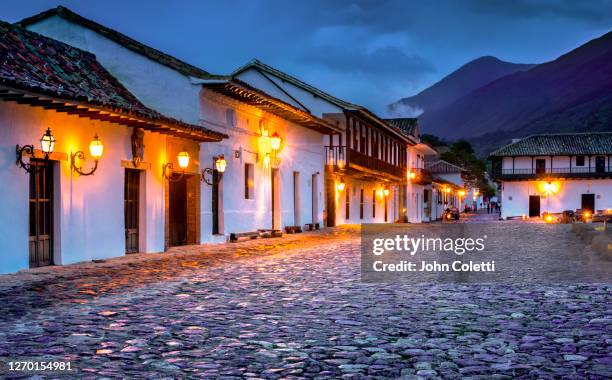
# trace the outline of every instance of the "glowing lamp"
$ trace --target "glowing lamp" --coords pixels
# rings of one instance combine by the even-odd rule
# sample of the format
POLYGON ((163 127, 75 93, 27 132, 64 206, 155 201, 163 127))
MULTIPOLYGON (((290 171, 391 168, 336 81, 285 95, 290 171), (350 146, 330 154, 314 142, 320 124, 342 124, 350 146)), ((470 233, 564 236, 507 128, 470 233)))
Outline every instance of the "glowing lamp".
POLYGON ((551 214, 547 214, 545 217, 545 222, 548 223, 552 223, 554 222, 554 218, 551 214))
POLYGON ((444 190, 446 193, 450 193, 451 191, 452 190, 448 187, 445 187, 444 190))
POLYGON ((344 183, 343 179, 339 179, 341 180, 337 183, 336 187, 338 191, 344 191, 344 190, 346 186, 345 181, 344 183))
POLYGON ((272 150, 276 151, 280 150, 281 143, 282 139, 281 138, 277 132, 274 132, 270 138, 270 146, 272 150))
POLYGON ((224 173, 226 168, 227 164, 226 160, 225 160, 223 155, 221 155, 215 160, 215 164, 216 170, 220 173, 224 173))
POLYGON ((183 169, 187 168, 189 165, 190 158, 189 153, 185 151, 181 151, 178 155, 177 160, 178 158, 179 167, 183 169))
POLYGON ((271 158, 269 153, 265 155, 263 161, 264 166, 267 167, 270 165, 271 159, 271 158))
POLYGON ((55 141, 56 141, 54 137, 51 132, 50 128, 47 128, 45 134, 41 137, 40 142, 41 146, 41 150, 47 155, 53 152, 55 141))
POLYGON ((416 178, 416 173, 411 171, 409 172, 408 173, 408 177, 411 181, 412 180, 416 178))
POLYGON ((606 214, 612 214, 612 208, 608 208, 607 210, 606 208, 606 214))
POLYGON ((91 156, 96 160, 100 159, 103 153, 103 151, 104 147, 97 134, 96 134, 93 139, 90 143, 89 147, 90 153, 91 156))
POLYGON ((590 211, 585 211, 583 214, 583 216, 585 220, 590 218, 591 216, 591 215, 590 211))
POLYGON ((459 192, 458 190, 458 195, 461 197, 465 196, 466 192, 464 190, 460 190, 459 192))
POLYGON ((447 219, 450 219, 448 220, 452 219, 452 215, 450 213, 448 214, 447 215, 447 219))
POLYGON ((390 192, 389 189, 385 188, 383 191, 383 193, 385 197, 389 196, 390 192))

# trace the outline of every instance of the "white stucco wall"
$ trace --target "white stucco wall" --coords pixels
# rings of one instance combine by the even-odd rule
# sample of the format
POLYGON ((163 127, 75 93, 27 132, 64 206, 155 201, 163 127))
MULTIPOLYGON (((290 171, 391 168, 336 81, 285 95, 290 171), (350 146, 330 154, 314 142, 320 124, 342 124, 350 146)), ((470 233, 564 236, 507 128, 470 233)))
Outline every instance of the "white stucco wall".
POLYGON ((273 96, 295 106, 296 107, 302 109, 306 108, 312 115, 323 118, 324 114, 331 113, 340 113, 344 112, 341 108, 301 88, 283 80, 271 74, 265 73, 265 76, 258 71, 251 68, 239 74, 237 78, 255 87, 260 89, 273 96), (279 90, 280 86, 284 91, 279 90))
POLYGON ((95 54, 98 61, 141 101, 146 105, 166 115, 191 123, 197 123, 199 115, 198 108, 198 96, 201 86, 192 84, 189 78, 170 68, 132 51, 91 30, 57 16, 52 16, 29 26, 28 29, 95 54))
MULTIPOLYGON (((223 154, 227 162, 227 167, 223 179, 223 203, 224 235, 236 232, 246 232, 272 228, 271 183, 271 168, 265 166, 263 161, 264 153, 260 144, 260 127, 267 129, 270 136, 276 131, 282 139, 280 174, 281 228, 315 222, 323 223, 324 197, 323 175, 324 169, 323 134, 309 129, 214 93, 205 89, 201 95, 201 122, 208 127, 228 134, 229 138, 214 144, 202 144, 200 159, 202 167, 213 167, 214 157, 223 154), (244 180, 244 163, 255 164, 255 199, 245 199, 244 180), (300 172, 300 184, 299 221, 294 220, 294 172, 300 172), (314 219, 312 211, 312 177, 317 174, 317 209, 314 219), (235 151, 242 151, 240 157, 235 156, 235 151), (227 117, 233 113, 234 118, 227 117)), ((212 236, 212 187, 202 182, 201 232, 202 242, 220 241, 226 239, 212 236)))
MULTIPOLYGON (((104 145, 104 154, 94 175, 81 177, 71 171, 69 159, 55 162, 55 260, 57 265, 120 256, 125 253, 124 204, 124 185, 125 169, 122 165, 122 160, 131 160, 131 128, 14 103, 0 102, 0 182, 3 187, 4 195, 0 201, 0 272, 5 273, 28 268, 29 174, 15 164, 15 145, 34 144, 35 148, 40 149, 39 140, 47 127, 51 127, 56 140, 54 151, 68 154, 82 149, 89 158, 89 143, 96 132, 104 145)), ((150 252, 164 251, 164 190, 162 185, 161 166, 166 160, 166 147, 187 143, 158 134, 146 132, 144 140, 145 148, 144 161, 150 164, 151 168, 143 172, 145 177, 144 199, 145 225, 141 227, 141 251, 150 252)), ((93 161, 84 161, 84 169, 88 169, 93 161)))
POLYGON ((502 202, 502 218, 519 217, 523 215, 529 215, 529 196, 541 194, 540 207, 540 212, 548 211, 554 213, 566 210, 575 210, 581 207, 581 194, 595 194, 595 210, 604 210, 612 207, 612 179, 589 179, 587 180, 573 180, 555 181, 559 186, 559 193, 547 197, 541 193, 541 181, 527 181, 505 182, 504 181, 501 194, 502 202))

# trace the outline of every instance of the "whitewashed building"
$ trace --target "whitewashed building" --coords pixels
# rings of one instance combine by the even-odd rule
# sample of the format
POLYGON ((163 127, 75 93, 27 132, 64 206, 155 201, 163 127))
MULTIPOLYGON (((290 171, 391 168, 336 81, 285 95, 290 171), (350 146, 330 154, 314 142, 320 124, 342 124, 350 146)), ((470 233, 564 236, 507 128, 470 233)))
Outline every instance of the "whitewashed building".
POLYGON ((229 135, 229 139, 214 145, 201 144, 198 160, 203 171, 200 187, 199 228, 198 242, 224 242, 233 233, 242 233, 322 223, 324 206, 323 174, 325 166, 323 151, 323 137, 337 132, 337 126, 333 123, 311 114, 276 96, 272 96, 236 78, 214 75, 141 43, 116 31, 85 18, 63 7, 58 7, 21 21, 27 28, 94 53, 99 61, 144 103, 178 119, 229 135), (222 157, 225 164, 225 174, 218 173, 216 162, 222 157), (278 149, 273 149, 275 141, 279 141, 278 149))
POLYGON ((98 62, 92 54, 0 21, 0 154, 2 165, 0 177, 4 195, 0 200, 0 274, 38 266, 73 263, 120 256, 132 252, 162 252, 179 231, 187 242, 197 243, 199 234, 199 220, 195 214, 180 216, 172 212, 177 206, 197 208, 199 196, 198 156, 201 142, 219 142, 225 135, 166 116, 145 106, 98 62), (182 191, 170 192, 170 179, 190 178, 182 191))
POLYGON ((433 179, 432 190, 436 205, 432 210, 432 219, 436 220, 443 217, 444 210, 450 207, 457 207, 461 212, 464 208, 469 189, 464 180, 465 169, 444 160, 438 159, 427 164, 427 169, 432 173, 433 179))
POLYGON ((612 208, 612 132, 594 132, 590 133, 549 134, 533 135, 514 142, 499 149, 490 154, 489 158, 492 162, 492 179, 501 183, 502 218, 520 217, 540 217, 544 212, 558 213, 568 210, 587 210, 591 212, 605 213, 612 208))
POLYGON ((420 133, 417 118, 397 118, 393 119, 385 119, 386 122, 407 134, 415 143, 414 145, 409 145, 407 151, 408 156, 407 161, 408 172, 405 190, 406 202, 408 206, 406 213, 406 221, 410 223, 417 223, 433 221, 432 213, 434 206, 433 192, 431 187, 432 181, 432 174, 430 170, 426 168, 427 158, 437 155, 437 151, 427 144, 420 141, 420 133))
POLYGON ((424 181, 415 152, 413 161, 409 161, 413 149, 421 149, 428 152, 428 148, 410 133, 392 125, 363 107, 341 100, 294 77, 257 60, 253 61, 233 72, 233 77, 263 90, 267 93, 307 113, 330 122, 339 127, 339 132, 330 133, 325 140, 325 224, 331 226, 348 223, 396 222, 414 221, 422 221, 422 195, 417 199, 417 190, 410 190, 411 198, 407 196, 407 184, 410 172, 413 167, 424 181))

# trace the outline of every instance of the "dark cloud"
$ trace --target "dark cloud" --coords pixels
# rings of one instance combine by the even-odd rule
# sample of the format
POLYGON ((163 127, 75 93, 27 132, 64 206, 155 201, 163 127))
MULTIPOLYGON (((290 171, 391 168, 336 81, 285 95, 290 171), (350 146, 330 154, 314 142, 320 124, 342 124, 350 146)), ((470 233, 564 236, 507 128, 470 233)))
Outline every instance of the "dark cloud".
MULTIPOLYGON (((264 0, 221 1, 183 0, 130 1, 120 0, 90 1, 62 0, 62 4, 85 16, 212 72, 227 73, 255 57, 344 99, 363 104, 375 110, 382 110, 389 103, 403 97, 412 95, 469 61, 484 55, 493 55, 505 61, 535 63, 552 59, 581 44, 608 31, 612 25, 612 0, 569 1, 565 0, 442 0, 435 1, 377 0, 310 0, 306 1, 264 0)), ((0 19, 14 21, 57 5, 58 0, 31 0, 11 3, 0 11, 0 19)))

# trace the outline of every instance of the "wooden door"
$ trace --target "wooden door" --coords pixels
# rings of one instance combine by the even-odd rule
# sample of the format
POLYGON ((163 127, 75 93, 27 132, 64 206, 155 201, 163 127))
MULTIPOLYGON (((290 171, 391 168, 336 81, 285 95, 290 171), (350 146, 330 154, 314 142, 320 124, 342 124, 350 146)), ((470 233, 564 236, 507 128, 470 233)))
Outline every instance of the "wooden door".
POLYGON ((281 214, 280 191, 280 169, 271 169, 271 192, 272 200, 271 198, 272 210, 272 229, 280 230, 281 226, 281 214))
POLYGON ((212 179, 213 182, 212 187, 212 234, 215 235, 220 233, 220 227, 219 218, 220 214, 219 210, 220 202, 219 186, 220 176, 218 171, 215 169, 213 170, 212 179))
POLYGON ((536 174, 542 174, 546 172, 546 160, 544 159, 536 159, 536 174))
POLYGON ((312 204, 311 202, 312 208, 312 223, 315 224, 319 222, 318 219, 318 192, 319 194, 318 185, 318 174, 313 174, 312 177, 312 204))
POLYGON ((604 156, 596 156, 595 161, 595 169, 596 173, 603 173, 605 172, 606 160, 604 156))
POLYGON ((529 217, 536 217, 540 216, 540 196, 538 195, 532 195, 530 196, 529 197, 529 217))
POLYGON ((30 268, 50 265, 54 264, 53 259, 53 163, 39 160, 31 159, 31 164, 34 170, 30 175, 29 204, 29 264, 30 268))
POLYGON ((187 245, 187 185, 186 176, 185 176, 179 180, 169 182, 169 245, 172 246, 187 245))
POLYGON ((139 224, 140 194, 140 171, 133 169, 125 169, 124 196, 124 219, 125 227, 126 253, 134 253, 139 251, 139 224))
POLYGON ((582 194, 581 199, 581 207, 583 211, 586 210, 590 211, 592 214, 595 210, 595 194, 582 194))

